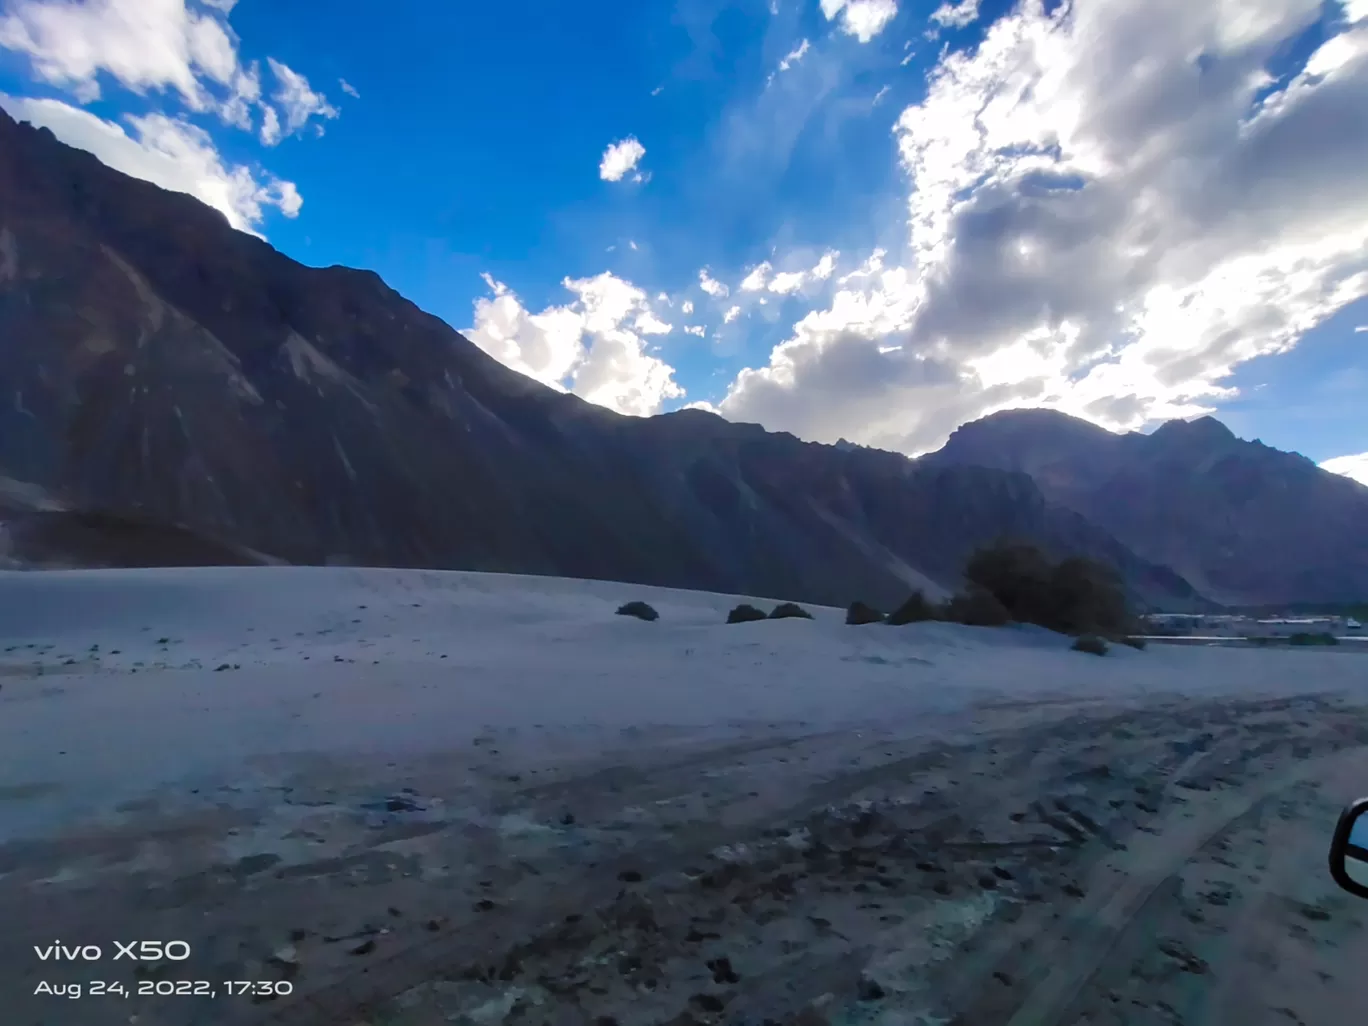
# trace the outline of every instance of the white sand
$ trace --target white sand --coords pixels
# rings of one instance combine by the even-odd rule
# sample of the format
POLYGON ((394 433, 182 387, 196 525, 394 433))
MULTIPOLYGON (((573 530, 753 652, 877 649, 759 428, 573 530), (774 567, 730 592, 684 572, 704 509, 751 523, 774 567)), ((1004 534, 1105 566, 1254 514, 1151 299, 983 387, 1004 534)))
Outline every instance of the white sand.
POLYGON ((995 699, 1333 691, 1368 697, 1368 661, 1338 650, 1307 652, 1152 647, 1143 653, 1119 647, 1102 660, 1069 651, 1067 639, 1031 628, 992 630, 940 624, 847 627, 841 610, 812 608, 816 621, 788 620, 728 626, 722 622, 738 597, 621 584, 472 573, 268 567, 0 573, 0 788, 32 788, 31 800, 0 806, 0 839, 63 827, 152 788, 240 773, 250 757, 281 753, 391 753, 410 756, 462 746, 489 729, 571 730, 591 746, 628 728, 676 726, 722 736, 797 724, 818 728, 897 721, 995 699), (662 615, 654 624, 614 615, 619 604, 637 597, 652 603, 662 615))
POLYGON ((196 953, 174 979, 294 979, 299 1000, 272 1005, 287 1023, 502 1021, 512 1026, 616 1020, 624 1026, 649 1026, 716 997, 734 1019, 870 1022, 857 980, 873 973, 889 1023, 959 1012, 984 1023, 1047 1009, 1039 1020, 1149 1026, 1179 1006, 1192 1026, 1340 1021, 1368 997, 1351 967, 1368 955, 1368 930, 1327 878, 1323 850, 1338 804, 1368 789, 1368 659, 1359 646, 1294 651, 1158 645, 1096 657, 1069 651, 1069 640, 1034 628, 845 626, 843 610, 812 609, 816 619, 724 624, 738 598, 616 584, 476 574, 342 569, 253 568, 0 573, 0 922, 0 993, 14 996, 5 1023, 168 1026, 261 1022, 255 1004, 174 999, 74 1004, 36 992, 42 982, 90 980, 118 968, 37 961, 35 943, 183 937, 196 953), (660 610, 652 624, 614 614, 633 598, 660 610), (491 979, 481 969, 516 949, 524 961, 491 979), (794 1010, 835 994, 828 1012, 794 1010), (1273 986, 1263 966, 1286 965, 1273 986))

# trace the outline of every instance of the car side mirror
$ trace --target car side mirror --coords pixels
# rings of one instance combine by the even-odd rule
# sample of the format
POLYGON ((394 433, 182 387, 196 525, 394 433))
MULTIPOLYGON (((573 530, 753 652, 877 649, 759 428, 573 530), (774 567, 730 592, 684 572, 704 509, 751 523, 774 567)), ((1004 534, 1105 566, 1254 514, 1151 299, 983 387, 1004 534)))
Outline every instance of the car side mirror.
POLYGON ((1359 897, 1368 898, 1368 799, 1361 799, 1346 807, 1341 815, 1334 834, 1330 852, 1330 869, 1332 877, 1341 888, 1359 897))

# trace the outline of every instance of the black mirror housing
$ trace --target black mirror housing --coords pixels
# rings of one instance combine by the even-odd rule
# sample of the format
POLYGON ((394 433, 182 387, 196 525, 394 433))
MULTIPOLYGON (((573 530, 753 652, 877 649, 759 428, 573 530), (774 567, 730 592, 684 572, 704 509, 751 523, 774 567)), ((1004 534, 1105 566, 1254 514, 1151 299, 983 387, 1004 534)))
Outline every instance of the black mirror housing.
POLYGON ((1343 810, 1336 827, 1330 851, 1329 861, 1331 876, 1341 888, 1359 897, 1368 899, 1368 797, 1352 803, 1343 810))

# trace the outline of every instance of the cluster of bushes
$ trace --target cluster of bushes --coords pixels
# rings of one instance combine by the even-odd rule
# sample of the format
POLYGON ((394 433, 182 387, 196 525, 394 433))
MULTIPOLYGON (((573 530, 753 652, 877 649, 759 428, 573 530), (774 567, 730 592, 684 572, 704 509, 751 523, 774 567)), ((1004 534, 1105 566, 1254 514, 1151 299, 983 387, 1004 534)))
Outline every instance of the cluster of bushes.
POLYGON ((1102 655, 1107 651, 1107 638, 1141 648, 1144 642, 1132 637, 1136 625, 1118 575, 1109 566, 1084 557, 1071 557, 1055 562, 1033 544, 1002 542, 975 550, 965 568, 966 589, 942 603, 933 603, 918 590, 886 617, 863 602, 852 603, 845 622, 855 625, 881 622, 896 626, 934 620, 977 626, 1001 626, 1011 622, 1029 623, 1078 637, 1075 649, 1102 655))
POLYGON ((780 603, 768 614, 750 604, 741 604, 732 609, 729 613, 726 622, 730 624, 751 622, 768 619, 800 618, 812 619, 812 615, 796 603, 780 603))
MULTIPOLYGON (((769 619, 799 618, 812 619, 812 615, 796 603, 786 602, 778 605, 768 614, 749 604, 738 605, 729 612, 726 622, 730 624, 750 622, 769 619)), ((620 606, 617 611, 618 615, 629 616, 649 622, 657 620, 660 615, 653 607, 642 601, 633 601, 620 606)))
MULTIPOLYGON (((1002 626, 1012 622, 1029 623, 1076 637, 1075 650, 1101 655, 1107 654, 1109 640, 1143 648, 1143 641, 1133 636, 1136 624, 1119 577, 1112 568, 1089 558, 1071 557, 1055 562, 1036 546, 1015 542, 1001 542, 976 550, 965 565, 965 590, 943 602, 932 602, 920 591, 915 591, 899 607, 886 615, 863 602, 851 603, 845 622, 852 625, 880 623, 897 626, 926 621, 942 621, 974 626, 1002 626)), ((728 613, 727 624, 786 618, 813 618, 803 607, 788 602, 779 604, 768 614, 753 605, 739 604, 728 613)), ((628 602, 617 613, 653 622, 658 613, 645 602, 628 602)), ((1294 635, 1290 643, 1303 645, 1334 644, 1333 636, 1294 635)))

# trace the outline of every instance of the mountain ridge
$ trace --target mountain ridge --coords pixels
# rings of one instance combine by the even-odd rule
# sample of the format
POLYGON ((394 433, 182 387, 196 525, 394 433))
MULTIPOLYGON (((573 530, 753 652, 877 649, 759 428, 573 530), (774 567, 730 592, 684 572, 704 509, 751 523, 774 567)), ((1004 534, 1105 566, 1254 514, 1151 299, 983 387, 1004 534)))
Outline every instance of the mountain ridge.
POLYGON ((1091 555, 1116 565, 1139 601, 1172 607, 1198 605, 1204 600, 1179 573, 1138 555, 1076 510, 1049 498, 1030 474, 926 463, 861 447, 825 446, 691 409, 646 419, 622 416, 519 375, 392 289, 373 271, 302 266, 194 199, 121 174, 0 112, 0 384, 0 473, 79 511, 161 522, 228 546, 290 562, 434 567, 597 578, 833 603, 899 601, 911 587, 950 591, 971 548, 1004 535, 1031 537, 1053 552, 1091 555))
POLYGON ((932 465, 979 465, 1029 474, 1049 500, 1077 511, 1143 557, 1172 567, 1204 594, 1222 604, 1243 606, 1360 601, 1368 594, 1368 487, 1320 468, 1304 456, 1239 438, 1212 416, 1167 422, 1150 433, 1116 433, 1055 411, 1001 411, 959 428, 940 450, 923 458, 932 465))

